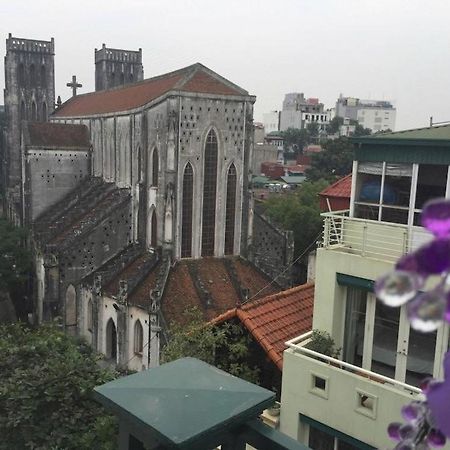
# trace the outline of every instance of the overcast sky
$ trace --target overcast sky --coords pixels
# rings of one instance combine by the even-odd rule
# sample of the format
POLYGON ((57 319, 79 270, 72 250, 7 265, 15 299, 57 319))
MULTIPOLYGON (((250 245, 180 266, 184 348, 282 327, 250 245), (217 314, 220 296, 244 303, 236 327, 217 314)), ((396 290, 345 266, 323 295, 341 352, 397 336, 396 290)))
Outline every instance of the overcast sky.
MULTIPOLYGON (((133 50, 142 47, 145 78, 200 62, 257 96, 254 119, 260 121, 264 112, 281 108, 284 94, 288 92, 304 92, 307 97, 318 97, 328 107, 333 106, 339 94, 363 98, 392 100, 397 108, 397 129, 427 126, 431 114, 435 121, 450 120, 450 0, 287 0, 88 0, 69 1, 63 0, 0 0, 0 53, 5 54, 5 40, 9 32, 18 37, 48 40, 54 36, 56 44, 55 66, 56 76, 56 94, 66 100, 71 92, 65 85, 74 73, 83 85, 80 93, 94 90, 94 48, 100 48, 103 42, 108 46, 133 50)), ((0 85, 4 85, 4 70, 0 74, 0 85)))

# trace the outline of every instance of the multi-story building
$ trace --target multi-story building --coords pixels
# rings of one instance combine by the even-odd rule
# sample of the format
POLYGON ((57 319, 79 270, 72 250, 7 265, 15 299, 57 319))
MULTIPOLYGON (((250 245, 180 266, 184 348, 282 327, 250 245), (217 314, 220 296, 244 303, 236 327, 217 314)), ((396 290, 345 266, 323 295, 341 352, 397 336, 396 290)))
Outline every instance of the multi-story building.
POLYGON ((373 287, 376 279, 393 268, 396 260, 431 238, 429 233, 418 224, 424 202, 437 197, 450 197, 450 125, 443 126, 358 138, 356 146, 349 211, 324 213, 323 246, 317 250, 316 280, 313 328, 328 332, 341 350, 339 359, 322 355, 307 348, 312 334, 308 333, 290 341, 284 355, 281 420, 281 431, 316 449, 392 448, 394 443, 388 439, 386 431, 389 422, 401 421, 401 406, 421 395, 418 383, 427 376, 442 377, 442 361, 449 344, 449 325, 443 325, 434 333, 422 334, 410 327, 405 307, 391 308, 376 300, 373 287))
POLYGON ((383 100, 366 100, 350 97, 343 97, 341 94, 336 103, 336 116, 356 120, 364 127, 372 130, 373 132, 391 130, 395 130, 396 110, 391 102, 383 100))
POLYGON ((285 95, 285 98, 283 102, 283 108, 280 114, 280 118, 279 127, 280 131, 284 131, 290 128, 294 128, 301 129, 305 128, 308 123, 318 121, 321 125, 325 126, 330 119, 330 115, 328 111, 324 111, 324 107, 323 103, 320 103, 318 98, 305 98, 304 93, 290 93, 285 95))
POLYGON ((278 132, 279 130, 280 116, 280 112, 278 111, 270 111, 272 112, 264 113, 263 116, 263 122, 265 133, 268 134, 274 132, 278 132))

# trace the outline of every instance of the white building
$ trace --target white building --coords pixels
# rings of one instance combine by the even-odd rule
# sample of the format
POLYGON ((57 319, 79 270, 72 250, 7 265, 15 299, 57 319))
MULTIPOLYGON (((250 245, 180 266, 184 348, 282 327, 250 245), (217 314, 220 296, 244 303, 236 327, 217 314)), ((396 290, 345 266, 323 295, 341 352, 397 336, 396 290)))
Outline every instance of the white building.
POLYGON ((276 132, 279 131, 279 127, 280 113, 279 111, 271 111, 271 112, 263 114, 263 122, 265 133, 268 134, 272 132, 276 132))
POLYGON ((390 308, 378 301, 373 291, 374 280, 392 269, 396 260, 431 238, 430 234, 418 225, 421 209, 427 200, 438 197, 450 197, 450 125, 393 133, 358 139, 353 169, 350 211, 324 214, 323 246, 317 250, 316 280, 313 328, 328 332, 341 350, 339 360, 312 352, 305 347, 309 340, 310 333, 293 339, 284 354, 280 425, 281 431, 315 449, 392 448, 395 444, 389 440, 386 430, 390 422, 402 422, 400 408, 420 395, 419 382, 427 376, 442 377, 442 360, 449 346, 449 325, 443 324, 435 333, 421 334, 410 327, 405 308, 390 308))
POLYGON ((343 97, 341 94, 336 103, 336 116, 356 120, 365 128, 370 128, 373 132, 391 130, 395 130, 396 110, 391 102, 383 100, 366 100, 350 97, 343 97))

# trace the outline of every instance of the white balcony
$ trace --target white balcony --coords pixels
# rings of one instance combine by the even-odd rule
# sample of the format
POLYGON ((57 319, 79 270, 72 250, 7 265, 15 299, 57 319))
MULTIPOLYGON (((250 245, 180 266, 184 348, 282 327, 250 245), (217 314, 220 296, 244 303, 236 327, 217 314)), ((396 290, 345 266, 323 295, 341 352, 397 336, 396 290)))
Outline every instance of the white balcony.
POLYGON ((311 332, 286 342, 288 349, 284 353, 280 427, 281 431, 302 441, 306 439, 301 421, 303 415, 376 448, 391 448, 394 443, 388 439, 386 431, 388 424, 395 421, 402 421, 400 414, 401 406, 423 395, 418 388, 324 355, 305 348, 311 336, 311 332))
POLYGON ((393 262, 397 260, 403 255, 419 247, 433 237, 422 227, 413 226, 349 217, 349 210, 321 214, 324 218, 323 248, 336 250, 385 261, 393 262))

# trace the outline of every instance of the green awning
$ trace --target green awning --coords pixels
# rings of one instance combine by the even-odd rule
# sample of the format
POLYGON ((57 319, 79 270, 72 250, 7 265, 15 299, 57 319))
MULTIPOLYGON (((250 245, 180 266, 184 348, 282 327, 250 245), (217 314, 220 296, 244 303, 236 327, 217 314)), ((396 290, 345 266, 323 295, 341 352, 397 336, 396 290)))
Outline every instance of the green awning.
POLYGON ((373 292, 374 288, 374 281, 363 278, 352 276, 347 274, 337 273, 336 277, 339 285, 353 287, 368 291, 373 292))

